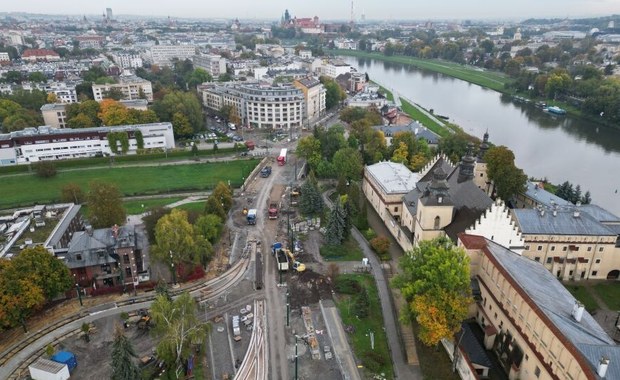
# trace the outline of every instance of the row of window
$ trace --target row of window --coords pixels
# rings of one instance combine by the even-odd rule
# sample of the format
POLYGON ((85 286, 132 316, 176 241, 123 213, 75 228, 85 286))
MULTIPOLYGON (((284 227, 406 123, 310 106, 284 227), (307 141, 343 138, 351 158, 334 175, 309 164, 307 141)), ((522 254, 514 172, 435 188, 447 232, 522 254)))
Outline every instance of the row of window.
MULTIPOLYGON (((564 252, 568 250, 573 251, 579 251, 580 247, 575 245, 569 245, 567 246, 563 246, 562 249, 564 252)), ((538 245, 537 247, 537 251, 542 251, 543 249, 543 245, 538 245)), ((556 246, 551 246, 549 251, 554 251, 556 250, 556 246)), ((598 248, 598 252, 603 252, 604 248, 603 246, 602 246, 598 248)), ((591 252, 592 250, 592 246, 588 246, 586 251, 591 252)), ((530 245, 526 245, 524 250, 530 250, 530 245)))

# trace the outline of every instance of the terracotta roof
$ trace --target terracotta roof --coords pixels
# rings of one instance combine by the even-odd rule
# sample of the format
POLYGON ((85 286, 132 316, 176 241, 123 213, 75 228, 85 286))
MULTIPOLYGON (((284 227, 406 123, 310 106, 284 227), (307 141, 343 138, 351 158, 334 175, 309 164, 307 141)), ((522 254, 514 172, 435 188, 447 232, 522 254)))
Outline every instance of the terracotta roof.
POLYGON ((52 50, 46 49, 27 49, 22 53, 22 57, 39 56, 58 56, 59 58, 59 54, 52 50))

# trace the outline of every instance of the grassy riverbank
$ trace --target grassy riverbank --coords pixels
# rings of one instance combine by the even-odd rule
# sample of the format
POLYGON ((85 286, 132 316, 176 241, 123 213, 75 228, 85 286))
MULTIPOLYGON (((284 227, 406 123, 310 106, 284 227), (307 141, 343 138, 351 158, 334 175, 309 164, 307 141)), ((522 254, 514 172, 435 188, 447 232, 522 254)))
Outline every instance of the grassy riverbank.
POLYGON ((146 195, 166 193, 172 193, 176 191, 206 190, 211 189, 220 181, 229 181, 234 186, 241 186, 242 178, 247 176, 254 168, 260 160, 250 159, 211 163, 183 164, 175 165, 99 168, 60 172, 54 177, 45 179, 39 177, 34 174, 21 176, 1 176, 3 195, 0 201, 0 208, 16 207, 37 204, 51 203, 59 200, 61 188, 69 183, 78 184, 84 191, 88 191, 88 185, 91 181, 96 180, 116 184, 124 196, 146 195))
POLYGON ((484 70, 474 67, 462 65, 456 63, 445 61, 424 59, 404 56, 386 56, 380 53, 375 53, 353 50, 326 50, 327 54, 350 56, 364 58, 376 59, 384 61, 411 65, 420 68, 440 73, 475 84, 501 92, 510 93, 504 86, 514 81, 502 73, 484 70))

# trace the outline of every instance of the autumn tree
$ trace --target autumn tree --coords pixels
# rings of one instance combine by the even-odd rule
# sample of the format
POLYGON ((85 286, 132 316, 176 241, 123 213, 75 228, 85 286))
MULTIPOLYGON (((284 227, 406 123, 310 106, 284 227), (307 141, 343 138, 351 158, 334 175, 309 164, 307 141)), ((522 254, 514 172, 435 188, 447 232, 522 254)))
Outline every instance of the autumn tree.
POLYGON ((34 279, 19 273, 13 269, 10 261, 6 259, 0 259, 0 325, 4 328, 10 328, 21 325, 26 333, 26 320, 33 312, 41 307, 46 299, 43 290, 35 284, 34 279))
POLYGON ((57 103, 58 102, 58 98, 56 94, 52 92, 51 92, 47 94, 46 101, 49 104, 57 103))
POLYGON ((112 346, 112 373, 111 380, 131 380, 141 378, 141 371, 135 362, 136 354, 130 339, 125 335, 122 327, 118 323, 114 330, 114 340, 112 346))
POLYGON ((472 302, 470 284, 469 259, 464 250, 453 245, 451 241, 443 236, 429 241, 423 241, 416 247, 402 258, 400 263, 401 273, 395 278, 394 285, 400 289, 409 306, 403 317, 414 316, 420 325, 420 337, 425 344, 431 346, 435 345, 443 338, 449 338, 460 329, 460 325, 467 315, 467 306, 472 302))
POLYGON ((173 265, 177 267, 182 264, 196 264, 205 262, 210 256, 212 252, 212 248, 206 239, 196 231, 188 219, 188 214, 185 210, 173 209, 170 214, 165 215, 159 219, 155 228, 155 244, 151 249, 153 257, 160 261, 169 265, 173 268, 173 265))
POLYGON ((156 349, 157 356, 163 360, 174 373, 185 364, 192 352, 192 345, 202 344, 207 335, 210 330, 210 325, 200 321, 197 315, 196 304, 194 300, 188 292, 184 292, 174 300, 170 300, 163 295, 158 295, 152 305, 151 309, 151 313, 155 326, 153 331, 159 339, 156 349))
POLYGON ((124 224, 126 216, 126 211, 123 206, 122 201, 122 194, 115 184, 108 183, 101 181, 94 181, 89 184, 89 191, 87 195, 88 215, 88 219, 94 228, 101 228, 110 227, 116 224, 120 225, 124 224))
POLYGON ((378 255, 382 258, 389 255, 389 249, 391 244, 389 239, 385 236, 377 236, 370 241, 370 244, 373 249, 378 255))
POLYGON ((212 214, 217 216, 223 220, 225 220, 227 212, 225 211, 221 201, 220 202, 217 198, 210 196, 206 199, 205 206, 205 211, 204 209, 205 214, 212 214))
POLYGON ((408 163, 409 151, 408 147, 406 143, 401 141, 398 146, 394 151, 391 160, 393 162, 404 164, 408 163))
POLYGON ((60 260, 42 246, 36 246, 31 248, 27 248, 23 250, 11 260, 12 269, 31 280, 35 285, 41 289, 46 299, 50 300, 71 288, 73 284, 73 279, 67 266, 60 260))
POLYGON ((514 153, 505 146, 491 147, 486 153, 484 157, 487 164, 488 177, 492 180, 495 187, 495 193, 500 199, 509 200, 515 195, 523 191, 527 180, 527 177, 521 169, 516 167, 514 161, 514 153))
POLYGON ((230 186, 221 180, 215 187, 210 197, 213 197, 221 203, 223 208, 225 212, 229 211, 233 204, 233 192, 230 186))
POLYGON ((115 126, 127 124, 127 120, 129 119, 129 112, 126 106, 113 99, 105 99, 100 102, 100 111, 98 114, 99 119, 107 126, 115 126))

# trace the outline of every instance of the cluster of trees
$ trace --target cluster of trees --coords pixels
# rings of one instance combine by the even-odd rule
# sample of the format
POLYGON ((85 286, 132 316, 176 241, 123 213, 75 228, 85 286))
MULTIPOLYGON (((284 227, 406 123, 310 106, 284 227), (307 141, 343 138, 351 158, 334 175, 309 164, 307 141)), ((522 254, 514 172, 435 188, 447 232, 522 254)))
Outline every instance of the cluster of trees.
MULTIPOLYGON (((88 208, 88 219, 93 228, 108 228, 116 224, 121 225, 125 223, 126 217, 126 211, 122 203, 122 194, 116 185, 114 184, 96 180, 89 183, 89 190, 85 198, 88 208)), ((62 188, 61 193, 63 198, 71 198, 78 199, 83 196, 80 188, 74 184, 69 184, 62 188)))
POLYGON ((43 124, 42 121, 41 115, 33 110, 25 108, 15 101, 7 99, 0 98, 0 124, 4 133, 21 130, 25 128, 43 124))
POLYGON ((174 60, 172 67, 161 67, 157 65, 152 65, 149 69, 141 68, 136 69, 136 75, 152 82, 154 95, 154 99, 161 99, 168 92, 179 90, 185 91, 190 90, 195 90, 197 85, 205 82, 209 82, 213 80, 210 74, 201 68, 194 68, 193 63, 188 59, 184 60, 174 60))
POLYGON ((527 178, 523 170, 517 167, 514 162, 515 157, 513 152, 505 146, 500 146, 496 147, 491 147, 485 154, 484 159, 487 164, 487 171, 489 178, 493 181, 495 188, 494 194, 498 197, 504 200, 508 200, 517 194, 523 192, 527 178))
POLYGON ((350 125, 352 138, 348 139, 351 147, 359 149, 365 164, 371 164, 382 160, 389 157, 385 138, 382 132, 372 128, 373 126, 382 125, 383 121, 379 112, 376 108, 372 107, 365 109, 357 107, 347 107, 341 111, 340 118, 350 125))
POLYGON ((573 186, 573 184, 567 181, 558 186, 555 191, 555 195, 568 201, 574 204, 578 202, 582 204, 590 204, 592 200, 589 190, 583 194, 580 185, 573 186))
POLYGON ((11 328, 21 324, 26 331, 26 319, 35 311, 40 309, 48 301, 72 288, 73 280, 69 270, 64 263, 51 254, 44 248, 40 246, 26 248, 10 260, 6 259, 0 259, 0 327, 5 328, 11 328))
POLYGON ((415 135, 411 132, 399 132, 393 135, 388 155, 391 156, 391 161, 401 163, 409 167, 412 171, 416 172, 423 168, 428 162, 432 158, 433 154, 426 141, 422 139, 416 139, 415 135))
POLYGON ((152 109, 160 120, 172 122, 174 133, 176 137, 185 137, 190 136, 203 129, 204 123, 204 119, 201 104, 197 96, 194 92, 172 91, 166 93, 159 99, 154 102, 152 109))
POLYGON ((329 77, 325 76, 320 76, 320 81, 326 89, 326 108, 331 109, 337 106, 346 99, 346 93, 335 80, 329 77))
POLYGON ((170 266, 171 271, 181 271, 181 276, 189 273, 198 265, 206 266, 213 253, 213 245, 219 238, 223 229, 225 218, 233 203, 232 189, 221 181, 215 188, 205 203, 205 210, 203 214, 191 213, 177 209, 169 210, 162 208, 151 210, 150 214, 145 220, 145 225, 151 241, 155 242, 151 249, 152 254, 155 259, 170 266))
POLYGON ((111 99, 105 99, 100 102, 92 100, 86 100, 79 103, 74 103, 66 105, 67 123, 70 128, 90 128, 103 125, 110 126, 140 124, 158 122, 159 118, 155 112, 151 110, 144 110, 130 109, 118 101, 111 99))
POLYGON ((473 302, 471 295, 469 268, 469 258, 463 249, 455 246, 448 238, 442 237, 429 241, 423 241, 414 249, 403 256, 399 265, 402 272, 394 279, 394 285, 400 289, 407 302, 408 306, 401 317, 406 321, 410 321, 415 318, 420 326, 419 338, 426 346, 435 346, 444 338, 450 338, 461 329, 461 323, 467 316, 468 306, 473 302))
POLYGON ((317 183, 315 179, 313 174, 311 174, 308 179, 301 187, 301 195, 299 205, 300 210, 303 215, 311 216, 320 215, 324 208, 324 202, 317 183))

